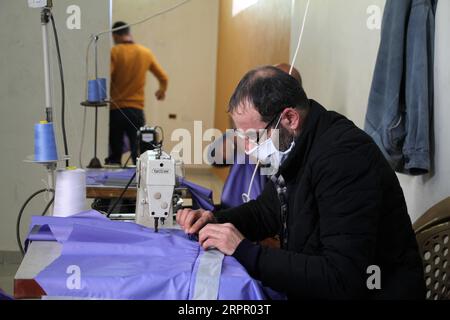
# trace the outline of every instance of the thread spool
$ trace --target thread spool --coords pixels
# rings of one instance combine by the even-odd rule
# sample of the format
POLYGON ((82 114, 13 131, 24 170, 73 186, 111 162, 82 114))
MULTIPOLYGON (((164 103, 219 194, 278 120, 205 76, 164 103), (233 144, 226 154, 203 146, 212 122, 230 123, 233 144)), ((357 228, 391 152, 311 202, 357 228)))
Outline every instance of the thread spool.
POLYGON ((56 142, 53 123, 49 123, 45 121, 41 121, 40 123, 35 125, 34 129, 35 133, 35 139, 34 143, 35 149, 35 161, 39 162, 56 161, 58 160, 56 142))
POLYGON ((88 83, 88 102, 94 103, 97 102, 102 102, 106 100, 107 96, 107 79, 105 78, 99 78, 94 80, 90 80, 88 83))
POLYGON ((58 170, 56 174, 55 200, 54 207, 54 216, 59 217, 69 217, 85 211, 86 203, 86 173, 84 170, 71 168, 66 170, 58 170))
POLYGON ((96 80, 89 80, 88 83, 88 102, 99 102, 100 100, 100 91, 99 82, 96 80))
POLYGON ((101 101, 105 101, 107 98, 107 79, 105 78, 101 78, 97 79, 98 83, 99 93, 99 97, 101 101))

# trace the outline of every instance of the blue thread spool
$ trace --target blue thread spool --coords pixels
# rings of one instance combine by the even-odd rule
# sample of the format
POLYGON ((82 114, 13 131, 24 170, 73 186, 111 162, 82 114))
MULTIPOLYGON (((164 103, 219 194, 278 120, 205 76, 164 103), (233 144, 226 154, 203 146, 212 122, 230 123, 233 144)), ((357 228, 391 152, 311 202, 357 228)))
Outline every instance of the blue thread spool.
POLYGON ((105 78, 100 78, 96 80, 98 81, 99 95, 100 101, 105 101, 107 98, 107 79, 105 78))
POLYGON ((35 125, 35 161, 39 162, 43 162, 58 161, 56 142, 54 131, 53 123, 49 123, 45 121, 43 121, 35 125))
POLYGON ((88 85, 88 102, 98 102, 102 99, 100 99, 99 84, 97 80, 89 80, 88 85))

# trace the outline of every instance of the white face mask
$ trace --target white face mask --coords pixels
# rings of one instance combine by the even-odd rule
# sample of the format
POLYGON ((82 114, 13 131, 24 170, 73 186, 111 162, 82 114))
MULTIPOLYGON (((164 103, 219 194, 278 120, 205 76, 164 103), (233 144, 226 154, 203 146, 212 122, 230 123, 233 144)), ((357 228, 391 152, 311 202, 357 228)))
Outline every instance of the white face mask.
POLYGON ((261 144, 246 152, 247 155, 256 159, 263 164, 268 164, 268 161, 271 155, 272 155, 278 151, 275 146, 273 142, 272 138, 269 138, 266 140, 261 144))
POLYGON ((290 152, 292 151, 295 146, 295 141, 292 141, 292 142, 288 150, 282 152, 278 150, 270 156, 270 161, 271 165, 275 167, 275 168, 279 168, 282 164, 287 158, 290 152))
MULTIPOLYGON (((295 141, 292 142, 290 148, 283 152, 279 151, 276 147, 271 137, 261 144, 246 152, 247 155, 255 157, 258 161, 250 183, 248 193, 242 194, 243 202, 247 203, 251 201, 251 197, 250 197, 253 185, 254 180, 260 164, 271 164, 270 168, 265 168, 261 170, 261 174, 270 175, 276 174, 283 161, 287 158, 288 154, 292 151, 295 146, 295 141)), ((277 129, 282 119, 281 116, 276 126, 277 129)))
MULTIPOLYGON (((256 146, 252 149, 246 152, 246 154, 257 159, 260 163, 266 165, 270 164, 278 170, 279 167, 286 158, 289 153, 291 152, 295 145, 295 142, 293 141, 289 149, 283 152, 278 150, 273 141, 272 137, 267 139, 261 144, 256 146)), ((281 121, 282 117, 281 116, 275 128, 276 131, 281 121)))

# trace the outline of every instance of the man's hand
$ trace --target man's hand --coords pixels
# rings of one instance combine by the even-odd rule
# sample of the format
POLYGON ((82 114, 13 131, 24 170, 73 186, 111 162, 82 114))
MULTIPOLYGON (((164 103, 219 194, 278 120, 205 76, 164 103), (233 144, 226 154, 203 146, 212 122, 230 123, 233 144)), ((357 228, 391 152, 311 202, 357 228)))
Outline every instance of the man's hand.
POLYGON ((160 89, 161 90, 156 91, 155 96, 159 102, 160 101, 161 101, 165 99, 165 91, 160 89))
POLYGON ((177 222, 186 233, 191 234, 196 234, 206 225, 215 221, 214 215, 210 211, 200 210, 195 210, 185 209, 183 210, 179 210, 176 217, 177 222))
POLYGON ((230 256, 233 255, 240 243, 244 240, 244 236, 231 224, 225 224, 221 225, 215 224, 209 224, 203 228, 200 232, 199 237, 199 242, 202 247, 206 250, 213 248, 217 249, 226 255, 230 256))

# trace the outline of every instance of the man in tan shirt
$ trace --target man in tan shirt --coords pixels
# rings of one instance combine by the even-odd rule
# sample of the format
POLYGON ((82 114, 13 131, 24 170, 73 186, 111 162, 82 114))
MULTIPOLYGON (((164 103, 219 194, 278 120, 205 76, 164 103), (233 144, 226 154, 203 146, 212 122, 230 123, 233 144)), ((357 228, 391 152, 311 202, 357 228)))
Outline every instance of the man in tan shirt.
POLYGON ((133 162, 136 163, 137 153, 137 132, 145 123, 144 109, 146 76, 149 71, 159 80, 159 87, 155 94, 157 100, 164 100, 166 94, 168 83, 168 77, 166 73, 159 64, 151 50, 134 42, 129 28, 125 22, 115 22, 113 29, 125 27, 112 33, 115 45, 112 49, 111 54, 111 100, 109 141, 110 151, 110 155, 106 162, 108 164, 121 164, 124 136, 127 135, 129 139, 133 162))

